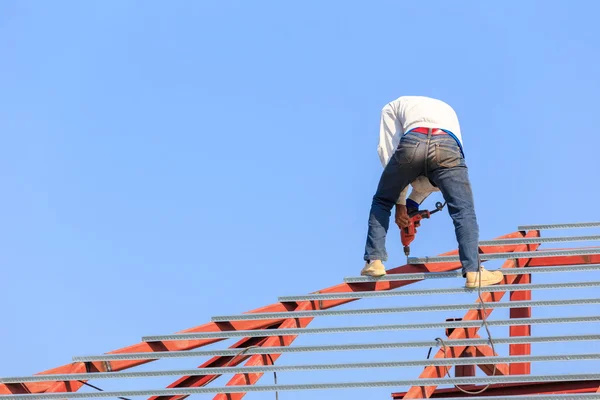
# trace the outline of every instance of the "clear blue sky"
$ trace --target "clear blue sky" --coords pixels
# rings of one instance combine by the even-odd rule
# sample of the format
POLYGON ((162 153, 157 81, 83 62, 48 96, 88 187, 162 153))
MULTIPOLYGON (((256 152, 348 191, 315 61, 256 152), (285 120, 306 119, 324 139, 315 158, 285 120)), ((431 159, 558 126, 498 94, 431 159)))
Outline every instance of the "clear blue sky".
MULTIPOLYGON (((519 224, 598 220, 597 195, 600 36, 599 3, 591 1, 375 1, 229 2, 87 1, 4 1, 0 2, 0 168, 2 187, 0 202, 0 301, 2 305, 0 376, 34 373, 69 362, 72 355, 101 353, 135 343, 144 335, 167 333, 206 323, 212 315, 238 313, 274 302, 279 295, 302 294, 330 286, 360 272, 369 204, 381 171, 376 152, 380 108, 402 94, 439 97, 454 106, 460 118, 483 240, 514 231, 519 224)), ((455 248, 451 221, 446 212, 425 223, 413 247, 413 255, 433 255, 455 248)), ((418 369, 280 375, 280 383, 417 377, 418 369)), ((431 332, 301 338, 298 344, 434 338, 442 332, 431 332)), ((283 363, 357 361, 358 354, 315 355, 282 358, 283 363)), ((168 380, 97 382, 102 388, 162 387, 168 380)), ((396 228, 389 235, 390 267, 404 264, 396 228)), ((365 324, 366 318, 333 318, 315 322, 315 326, 365 324)), ((362 399, 367 392, 386 399, 392 389, 343 392, 349 399, 362 399)), ((426 348, 413 352, 387 353, 387 359, 423 359, 426 348)), ((458 302, 460 298, 410 299, 410 304, 458 302)), ((408 303, 400 299, 355 304, 362 307, 408 303)), ((371 322, 406 321, 406 315, 372 317, 371 322)), ((420 316, 437 322, 462 313, 420 316)), ((317 392, 313 399, 330 399, 331 392, 317 392)), ((286 393, 283 399, 301 399, 304 393, 286 393)), ((193 367, 202 361, 194 359, 175 364, 193 367)), ((248 399, 271 398, 271 394, 248 395, 248 399)), ((442 197, 436 194, 424 204, 430 206, 442 197)))

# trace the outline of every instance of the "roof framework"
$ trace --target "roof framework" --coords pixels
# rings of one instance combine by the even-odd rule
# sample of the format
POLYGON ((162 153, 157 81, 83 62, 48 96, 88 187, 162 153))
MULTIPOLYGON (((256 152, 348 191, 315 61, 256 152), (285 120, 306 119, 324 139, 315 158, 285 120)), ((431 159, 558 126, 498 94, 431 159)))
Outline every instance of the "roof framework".
POLYGON ((600 323, 600 315, 554 315, 552 310, 562 307, 598 306, 600 298, 532 300, 532 293, 569 288, 592 288, 600 286, 600 282, 592 280, 535 284, 531 276, 600 271, 600 247, 588 247, 541 250, 540 245, 548 243, 589 242, 600 240, 600 235, 541 237, 541 230, 600 227, 599 221, 568 224, 520 226, 517 231, 480 243, 481 260, 503 260, 504 283, 478 291, 461 287, 404 289, 414 283, 459 277, 460 264, 454 251, 431 257, 409 259, 410 263, 390 270, 385 278, 349 277, 341 284, 306 295, 280 297, 276 303, 238 315, 214 316, 211 322, 173 334, 146 336, 137 344, 96 356, 75 356, 72 363, 30 376, 0 378, 0 399, 126 398, 141 396, 154 400, 181 399, 193 394, 212 394, 216 400, 238 400, 248 393, 294 390, 330 390, 389 387, 393 390, 406 386, 408 390, 392 394, 393 399, 438 398, 581 398, 600 399, 600 347, 600 331, 586 332, 583 326, 600 323), (322 370, 422 367, 421 375, 411 379, 266 385, 257 383, 265 373, 322 370), (419 348, 428 347, 437 349, 431 359, 390 360, 386 361, 280 365, 275 364, 282 354, 321 352, 356 352, 375 350, 419 348), (444 328, 447 335, 440 341, 423 331, 428 340, 292 346, 297 337, 307 335, 358 332, 434 329, 444 328), (307 328, 317 318, 452 311, 466 310, 461 318, 424 323, 339 326, 320 328, 307 328), (77 392, 90 381, 146 378, 150 377, 179 377, 164 388, 77 392), (333 310, 338 307, 365 298, 393 298, 397 296, 436 296, 442 304, 333 310), (211 357, 194 369, 179 369, 128 371, 135 367, 161 359, 183 359, 192 357, 211 357), (532 354, 532 344, 595 342, 595 352, 575 353, 532 354), (592 360, 592 369, 572 374, 532 374, 531 363, 581 363, 592 360), (568 335, 532 335, 532 325, 570 325, 568 335), (494 336, 494 343, 480 335, 484 317, 491 327, 508 325, 508 336, 494 336), (446 303, 443 294, 462 294, 476 295, 476 302, 446 303), (227 340, 237 340, 226 349, 194 350, 227 340), (233 375, 223 387, 208 385, 223 375, 233 375), (508 319, 491 319, 492 312, 503 309, 508 311, 508 319), (489 385, 478 397, 469 396, 459 389, 480 390, 489 385), (533 307, 551 313, 542 318, 532 317, 533 307), (508 345, 508 355, 500 354, 492 345, 508 345))

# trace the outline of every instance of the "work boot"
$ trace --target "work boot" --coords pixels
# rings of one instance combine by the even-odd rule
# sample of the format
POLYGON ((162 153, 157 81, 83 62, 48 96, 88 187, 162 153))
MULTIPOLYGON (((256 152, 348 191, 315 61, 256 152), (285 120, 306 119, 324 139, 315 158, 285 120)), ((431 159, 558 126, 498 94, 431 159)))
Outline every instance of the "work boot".
POLYGON ((481 283, 481 287, 493 285, 498 283, 503 280, 503 273, 500 271, 489 271, 481 266, 479 272, 466 272, 466 281, 465 286, 468 288, 477 288, 481 283), (480 279, 480 274, 481 276, 481 282, 480 279))
POLYGON ((378 277, 386 275, 386 271, 384 266, 382 262, 379 260, 373 260, 371 261, 366 263, 364 267, 361 272, 361 275, 366 276, 378 277))

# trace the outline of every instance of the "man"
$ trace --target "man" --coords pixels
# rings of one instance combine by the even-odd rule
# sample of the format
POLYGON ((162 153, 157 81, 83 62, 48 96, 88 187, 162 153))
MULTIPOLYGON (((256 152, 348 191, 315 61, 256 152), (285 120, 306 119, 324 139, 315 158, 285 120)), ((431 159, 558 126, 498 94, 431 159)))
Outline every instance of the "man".
POLYGON ((364 259, 366 263, 360 274, 368 276, 382 276, 386 274, 383 262, 387 260, 385 241, 389 225, 391 209, 396 204, 396 222, 405 227, 408 221, 405 196, 410 183, 414 186, 409 201, 410 206, 418 206, 434 189, 428 182, 436 186, 442 193, 454 223, 463 275, 466 287, 486 286, 498 283, 503 279, 502 271, 486 271, 480 264, 478 253, 479 235, 473 197, 463 150, 460 127, 456 113, 449 105, 440 100, 422 96, 402 96, 386 105, 381 112, 379 155, 382 163, 386 163, 371 205, 364 259), (389 148, 396 149, 391 156, 387 154, 389 148))
MULTIPOLYGON (((379 138, 379 142, 377 150, 381 164, 385 168, 390 159, 398 147, 402 135, 403 129, 402 125, 393 110, 390 102, 383 108, 381 116, 379 138)), ((395 221, 399 228, 406 227, 409 223, 409 214, 413 211, 417 211, 421 203, 433 192, 439 192, 439 189, 432 185, 427 177, 420 176, 411 183, 412 189, 411 193, 406 200, 406 194, 408 190, 408 186, 402 191, 396 205, 396 210, 395 221)))

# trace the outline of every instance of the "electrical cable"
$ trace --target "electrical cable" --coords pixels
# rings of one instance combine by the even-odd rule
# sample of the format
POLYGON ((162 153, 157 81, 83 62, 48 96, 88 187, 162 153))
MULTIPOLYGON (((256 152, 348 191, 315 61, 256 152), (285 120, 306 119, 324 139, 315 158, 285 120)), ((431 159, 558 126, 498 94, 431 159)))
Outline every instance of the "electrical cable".
MULTIPOLYGON (((478 279, 478 296, 481 306, 482 323, 481 327, 484 327, 487 333, 490 346, 492 350, 492 353, 495 357, 497 354, 495 350, 493 338, 490 331, 487 321, 487 311, 485 302, 482 297, 481 286, 481 275, 482 277, 481 268, 481 263, 479 259, 480 269, 478 279)), ((488 383, 485 387, 478 391, 471 391, 464 389, 457 385, 454 385, 456 389, 457 389, 466 394, 473 395, 481 394, 487 390, 491 386, 488 383)), ((436 342, 441 343, 443 350, 444 358, 446 358, 447 348, 446 344, 442 338, 435 338, 436 342)), ((497 370, 497 366, 495 363, 493 369, 491 376, 495 376, 497 370)), ((449 368, 446 368, 446 374, 450 379, 449 368)), ((432 348, 430 348, 427 358, 428 360, 431 353, 432 348)))
MULTIPOLYGON (((225 365, 225 367, 229 367, 233 361, 237 358, 242 355, 250 349, 259 347, 261 346, 248 346, 239 352, 228 361, 225 365)), ((105 391, 98 387, 88 383, 84 381, 78 380, 78 382, 82 384, 90 387, 98 391, 105 391)), ((218 376, 215 375, 209 380, 204 384, 206 385, 210 383, 215 380, 218 376)), ((273 370, 274 378, 274 384, 277 385, 277 373, 273 370)), ((271 362, 271 365, 274 365, 274 361, 271 354, 267 354, 271 362)), ((275 391, 275 400, 279 400, 278 391, 275 391)), ((132 400, 124 397, 118 397, 118 399, 123 400, 132 400)), ((182 396, 182 398, 188 398, 187 394, 186 396, 182 396)))

